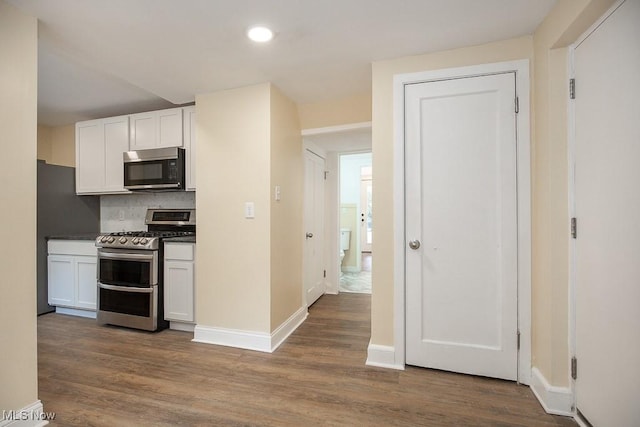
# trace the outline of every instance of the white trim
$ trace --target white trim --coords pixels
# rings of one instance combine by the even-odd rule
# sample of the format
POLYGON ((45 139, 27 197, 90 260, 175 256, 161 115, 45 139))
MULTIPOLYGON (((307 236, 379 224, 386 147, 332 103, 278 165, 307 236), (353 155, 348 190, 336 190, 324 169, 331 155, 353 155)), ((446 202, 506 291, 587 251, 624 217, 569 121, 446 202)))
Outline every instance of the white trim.
POLYGON ((531 378, 531 212, 530 199, 531 195, 530 98, 529 59, 522 60, 396 75, 393 82, 394 94, 394 202, 394 344, 397 364, 405 364, 405 206, 404 195, 405 191, 404 172, 404 86, 413 83, 500 73, 516 72, 516 93, 519 98, 520 110, 517 116, 517 138, 518 150, 517 154, 518 208, 518 325, 521 335, 521 344, 519 355, 518 381, 529 385, 531 378))
POLYGON ((550 414, 568 416, 572 417, 573 395, 569 387, 563 387, 551 386, 543 375, 535 366, 532 370, 531 387, 534 394, 546 412, 550 414))
POLYGON ((205 326, 201 325, 196 325, 194 332, 194 337, 192 341, 202 343, 226 346, 264 352, 271 352, 270 334, 262 332, 256 332, 205 326))
POLYGON ((19 410, 15 411, 5 410, 7 412, 12 412, 21 419, 15 420, 4 420, 0 419, 0 427, 6 427, 10 426, 15 427, 41 427, 49 424, 48 418, 51 414, 45 414, 43 410, 43 403, 38 399, 37 401, 19 410), (22 417, 28 417, 29 419, 23 421, 22 417))
POLYGON ((390 346, 377 345, 370 342, 367 349, 368 355, 365 365, 399 370, 405 370, 404 362, 400 363, 396 363, 396 353, 394 347, 390 346))
POLYGON ((195 326, 197 326, 193 323, 188 323, 176 321, 170 321, 170 326, 168 327, 172 330, 175 330, 187 332, 194 332, 195 326))
POLYGON ((306 306, 301 307, 276 329, 271 333, 271 352, 275 351, 306 319, 308 315, 308 311, 306 306))
POLYGON ((342 125, 324 127, 318 128, 304 129, 300 132, 302 136, 308 136, 342 132, 349 131, 365 129, 372 129, 372 121, 367 122, 361 122, 342 125))
POLYGON ((573 417, 575 422, 581 427, 593 427, 593 426, 587 423, 580 415, 576 414, 575 413, 573 417))
POLYGON ((569 50, 574 51, 583 42, 601 25, 627 0, 617 0, 604 14, 579 37, 576 40, 570 47, 569 50))
POLYGON ((79 309, 64 307, 56 307, 55 313, 74 316, 88 318, 92 319, 96 319, 96 313, 95 311, 79 309))
POLYGON ((303 323, 308 314, 306 307, 301 307, 291 316, 270 334, 269 333, 222 328, 199 325, 195 325, 193 342, 218 345, 270 353, 274 352, 286 339, 293 332, 303 323))

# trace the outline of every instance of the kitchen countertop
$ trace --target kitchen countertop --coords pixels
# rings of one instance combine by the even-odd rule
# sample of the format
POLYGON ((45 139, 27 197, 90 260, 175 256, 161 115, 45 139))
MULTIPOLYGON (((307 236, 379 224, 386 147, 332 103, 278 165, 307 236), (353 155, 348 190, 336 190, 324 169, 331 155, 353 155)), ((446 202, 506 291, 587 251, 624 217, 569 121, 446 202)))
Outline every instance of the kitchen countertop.
POLYGON ((185 236, 173 237, 164 239, 165 242, 172 243, 196 243, 196 236, 194 235, 192 236, 185 236))
POLYGON ((50 235, 45 237, 46 240, 95 240, 100 233, 98 232, 94 232, 92 233, 77 233, 65 235, 50 235))

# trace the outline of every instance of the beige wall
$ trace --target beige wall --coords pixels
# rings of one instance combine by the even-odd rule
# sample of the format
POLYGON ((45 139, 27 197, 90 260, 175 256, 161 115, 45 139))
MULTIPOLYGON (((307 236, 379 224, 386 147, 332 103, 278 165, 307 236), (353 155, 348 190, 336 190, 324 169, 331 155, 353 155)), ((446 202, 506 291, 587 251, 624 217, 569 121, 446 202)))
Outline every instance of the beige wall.
POLYGON ((373 118, 372 135, 373 157, 373 198, 376 204, 375 233, 372 250, 375 255, 375 267, 372 272, 373 281, 371 340, 372 344, 391 346, 394 344, 393 317, 394 294, 393 288, 394 230, 393 194, 394 168, 393 145, 394 138, 393 115, 393 76, 397 74, 523 59, 533 59, 533 41, 531 36, 494 43, 423 55, 373 63, 373 118))
POLYGON ((52 154, 51 139, 51 127, 43 125, 37 125, 37 159, 46 161, 47 163, 51 163, 52 154))
POLYGON ((196 313, 198 325, 270 333, 270 193, 270 115, 270 84, 263 84, 243 88, 196 96, 196 136, 198 143, 197 169, 198 173, 198 186, 196 204, 199 219, 198 226, 196 288, 197 300, 196 313), (244 213, 245 202, 255 202, 255 219, 245 219, 244 213))
POLYGON ((75 167, 75 125, 70 125, 53 127, 42 125, 38 125, 37 132, 37 158, 45 161, 50 164, 72 167, 75 167))
POLYGON ((364 93, 334 100, 327 101, 309 104, 300 104, 298 108, 301 129, 311 129, 371 121, 371 93, 364 93))
POLYGON ((2 276, 0 283, 0 336, 2 341, 0 353, 0 410, 14 410, 21 409, 37 401, 36 282, 35 272, 36 212, 37 81, 37 20, 33 18, 24 16, 13 7, 0 0, 0 91, 2 98, 0 105, 0 142, 2 150, 10 159, 0 170, 0 180, 11 185, 5 185, 2 191, 2 204, 12 208, 0 210, 0 225, 4 242, 0 250, 0 269, 2 276))
POLYGON ((533 185, 532 204, 532 333, 533 363, 552 385, 569 386, 569 347, 568 312, 569 254, 568 226, 569 222, 567 136, 568 76, 567 47, 610 7, 614 0, 560 0, 534 34, 534 77, 533 108, 534 114, 532 164, 533 185))
POLYGON ((271 85, 271 188, 271 332, 278 327, 303 305, 302 296, 302 264, 303 242, 302 238, 303 176, 302 142, 296 105, 282 94, 275 86, 271 85), (275 201, 274 191, 276 184, 281 187, 281 201, 275 201))
POLYGON ((196 118, 198 186, 196 205, 199 217, 196 283, 197 302, 196 313, 198 325, 255 332, 270 333, 302 306, 302 151, 300 131, 295 105, 270 83, 196 96, 196 118), (245 202, 255 202, 255 218, 247 220, 244 216, 245 202), (275 184, 281 185, 282 200, 274 201, 273 192, 275 184))

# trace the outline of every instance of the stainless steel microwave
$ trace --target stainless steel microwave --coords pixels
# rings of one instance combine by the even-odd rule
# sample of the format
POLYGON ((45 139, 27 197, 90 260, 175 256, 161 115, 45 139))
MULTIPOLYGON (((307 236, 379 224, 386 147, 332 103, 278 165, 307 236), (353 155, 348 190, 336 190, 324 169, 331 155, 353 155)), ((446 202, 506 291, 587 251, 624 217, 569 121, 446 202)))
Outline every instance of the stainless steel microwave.
POLYGON ((142 150, 123 152, 124 167, 124 187, 132 191, 175 190, 183 190, 185 186, 185 160, 184 149, 176 147, 169 148, 150 149, 142 150))

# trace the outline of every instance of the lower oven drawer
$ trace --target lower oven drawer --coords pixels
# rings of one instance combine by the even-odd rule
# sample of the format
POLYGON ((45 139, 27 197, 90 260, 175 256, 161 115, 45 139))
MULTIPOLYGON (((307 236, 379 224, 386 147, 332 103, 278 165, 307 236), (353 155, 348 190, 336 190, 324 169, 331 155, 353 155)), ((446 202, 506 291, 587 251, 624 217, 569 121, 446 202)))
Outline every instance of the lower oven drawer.
POLYGON ((123 290, 119 287, 103 284, 99 284, 99 309, 103 311, 107 311, 137 316, 148 317, 152 315, 153 307, 153 301, 154 287, 146 288, 126 288, 123 290))
POLYGON ((159 305, 158 286, 153 286, 146 288, 138 288, 117 286, 108 284, 98 283, 98 301, 97 320, 99 324, 107 324, 151 331, 165 328, 158 322, 158 309, 159 305))

